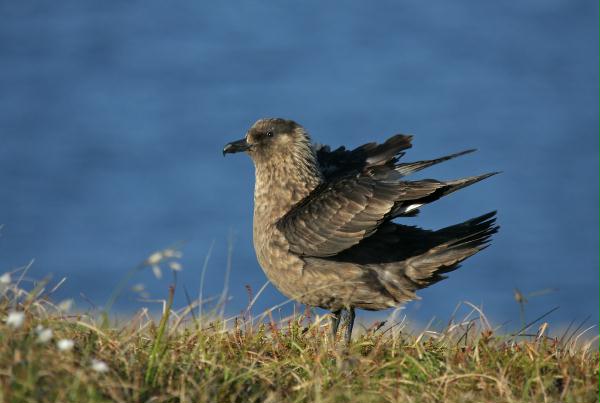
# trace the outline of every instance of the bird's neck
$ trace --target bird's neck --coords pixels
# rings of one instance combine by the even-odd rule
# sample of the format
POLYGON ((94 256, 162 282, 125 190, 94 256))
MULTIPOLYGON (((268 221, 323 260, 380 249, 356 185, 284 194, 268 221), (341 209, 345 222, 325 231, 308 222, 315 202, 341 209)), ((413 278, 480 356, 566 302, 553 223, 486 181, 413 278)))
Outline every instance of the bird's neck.
POLYGON ((309 153, 292 154, 256 163, 256 177, 254 197, 254 222, 269 225, 273 225, 297 203, 310 194, 323 180, 313 151, 309 153))

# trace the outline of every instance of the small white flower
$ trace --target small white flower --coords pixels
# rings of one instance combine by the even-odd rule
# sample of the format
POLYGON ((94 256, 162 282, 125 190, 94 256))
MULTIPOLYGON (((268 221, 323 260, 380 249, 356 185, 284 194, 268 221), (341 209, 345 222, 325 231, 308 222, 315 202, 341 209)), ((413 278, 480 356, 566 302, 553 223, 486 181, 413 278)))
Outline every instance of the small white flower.
POLYGON ((23 312, 15 311, 11 311, 5 321, 7 325, 15 329, 19 328, 23 325, 25 317, 25 316, 23 312))
POLYGON ((95 359, 92 359, 91 366, 91 368, 95 371, 99 373, 104 373, 108 372, 109 368, 107 364, 103 361, 95 359))
POLYGON ((171 258, 181 258, 182 256, 182 252, 174 249, 165 249, 163 252, 164 257, 171 258))
POLYGON ((176 271, 181 271, 182 267, 180 263, 174 261, 170 261, 172 262, 169 262, 169 266, 171 270, 176 271))
POLYGON ((155 252, 146 259, 145 263, 148 265, 155 265, 159 263, 163 260, 164 256, 162 252, 158 251, 159 252, 155 252))
POLYGON ((132 291, 139 293, 145 291, 145 285, 143 283, 139 283, 132 286, 132 291))
POLYGON ((4 285, 6 286, 10 284, 11 282, 11 276, 9 272, 6 272, 8 273, 4 273, 1 277, 0 275, 0 285, 4 285))
POLYGON ((11 277, 10 273, 7 272, 0 276, 0 293, 3 293, 10 285, 11 281, 11 277))
POLYGON ((162 272, 159 266, 158 265, 154 265, 153 264, 152 269, 154 275, 157 279, 161 279, 162 277, 162 272))
POLYGON ((45 343, 49 342, 52 338, 53 337, 53 333, 52 329, 48 328, 45 328, 41 325, 36 326, 37 340, 40 343, 45 343))
POLYGON ((70 311, 72 307, 73 303, 73 300, 71 299, 67 299, 62 301, 57 305, 58 310, 65 313, 70 311))
POLYGON ((62 339, 57 342, 57 346, 60 351, 70 351, 74 346, 74 341, 69 339, 62 339))

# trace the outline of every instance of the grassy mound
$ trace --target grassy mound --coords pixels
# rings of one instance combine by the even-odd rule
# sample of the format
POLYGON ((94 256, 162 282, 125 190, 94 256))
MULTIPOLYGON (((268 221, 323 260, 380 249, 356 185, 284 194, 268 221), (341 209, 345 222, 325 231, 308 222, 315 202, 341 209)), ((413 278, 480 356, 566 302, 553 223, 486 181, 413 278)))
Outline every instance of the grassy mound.
POLYGON ((160 318, 152 318, 145 309, 123 324, 112 324, 99 314, 68 315, 64 306, 53 305, 46 297, 43 284, 28 292, 4 280, 0 297, 0 402, 374 402, 598 402, 598 354, 595 339, 585 342, 574 332, 561 338, 547 337, 548 324, 542 324, 536 334, 515 336, 498 334, 475 307, 475 319, 452 320, 444 330, 410 333, 400 324, 376 325, 354 338, 349 346, 329 338, 328 317, 298 315, 275 321, 269 312, 255 318, 246 313, 232 319, 192 317, 190 307, 178 312, 172 310, 172 291, 160 318))

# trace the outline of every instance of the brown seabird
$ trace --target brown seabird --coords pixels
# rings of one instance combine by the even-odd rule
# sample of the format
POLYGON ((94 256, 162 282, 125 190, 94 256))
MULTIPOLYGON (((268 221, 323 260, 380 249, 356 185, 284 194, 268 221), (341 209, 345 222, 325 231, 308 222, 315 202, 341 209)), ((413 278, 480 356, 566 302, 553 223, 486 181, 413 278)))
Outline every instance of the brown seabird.
POLYGON ((254 162, 256 174, 254 197, 253 242, 259 263, 271 282, 286 296, 307 305, 329 309, 332 313, 332 331, 335 338, 343 309, 349 313, 346 341, 351 337, 356 308, 368 310, 383 310, 417 298, 415 292, 445 278, 445 274, 458 268, 459 263, 486 247, 492 234, 498 231, 493 212, 435 231, 394 223, 392 219, 417 215, 419 207, 491 176, 496 172, 456 180, 444 181, 429 179, 413 181, 404 180, 405 176, 427 167, 475 151, 470 150, 431 160, 403 163, 398 161, 411 146, 412 136, 397 134, 381 144, 369 143, 352 150, 341 147, 332 151, 329 147, 313 145, 305 129, 294 121, 277 118, 259 119, 248 131, 244 138, 226 145, 222 153, 246 152, 254 162))

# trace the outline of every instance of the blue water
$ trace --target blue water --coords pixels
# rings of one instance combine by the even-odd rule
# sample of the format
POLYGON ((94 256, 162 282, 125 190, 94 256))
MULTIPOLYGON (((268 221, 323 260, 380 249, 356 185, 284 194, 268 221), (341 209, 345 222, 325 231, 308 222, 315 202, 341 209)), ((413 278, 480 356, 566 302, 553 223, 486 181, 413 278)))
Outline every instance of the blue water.
MULTIPOLYGON (((422 292, 423 300, 408 305, 406 312, 416 322, 449 317, 458 301, 479 303, 495 322, 518 326, 518 306, 512 296, 516 286, 525 294, 552 288, 542 296, 531 296, 525 308, 528 319, 560 305, 549 320, 561 324, 590 315, 598 323, 598 180, 598 2, 565 0, 535 0, 524 2, 439 1, 324 2, 320 1, 169 2, 153 1, 0 2, 0 223, 4 224, 0 241, 0 272, 11 270, 36 258, 28 276, 39 279, 51 273, 54 280, 69 277, 56 298, 74 297, 79 308, 87 310, 90 301, 101 306, 126 271, 155 250, 185 240, 176 304, 185 305, 183 285, 193 297, 197 294, 202 263, 212 241, 215 246, 208 267, 205 295, 219 295, 224 283, 229 233, 234 239, 228 310, 235 314, 247 304, 246 284, 257 290, 266 280, 256 261, 251 242, 253 168, 246 156, 221 157, 224 143, 242 137, 252 121, 265 116, 291 117, 304 125, 318 142, 355 146, 400 132, 415 134, 414 146, 405 159, 430 158, 474 147, 480 152, 430 169, 417 177, 454 178, 498 170, 504 173, 424 208, 420 217, 405 222, 438 229, 497 208, 502 228, 492 246, 466 263, 446 281, 422 292)), ((143 282, 154 298, 164 298, 169 279, 157 280, 145 269, 131 283, 143 282)), ((257 311, 286 300, 271 287, 259 298, 257 311)), ((127 311, 143 305, 131 291, 118 300, 117 309, 127 311)))

